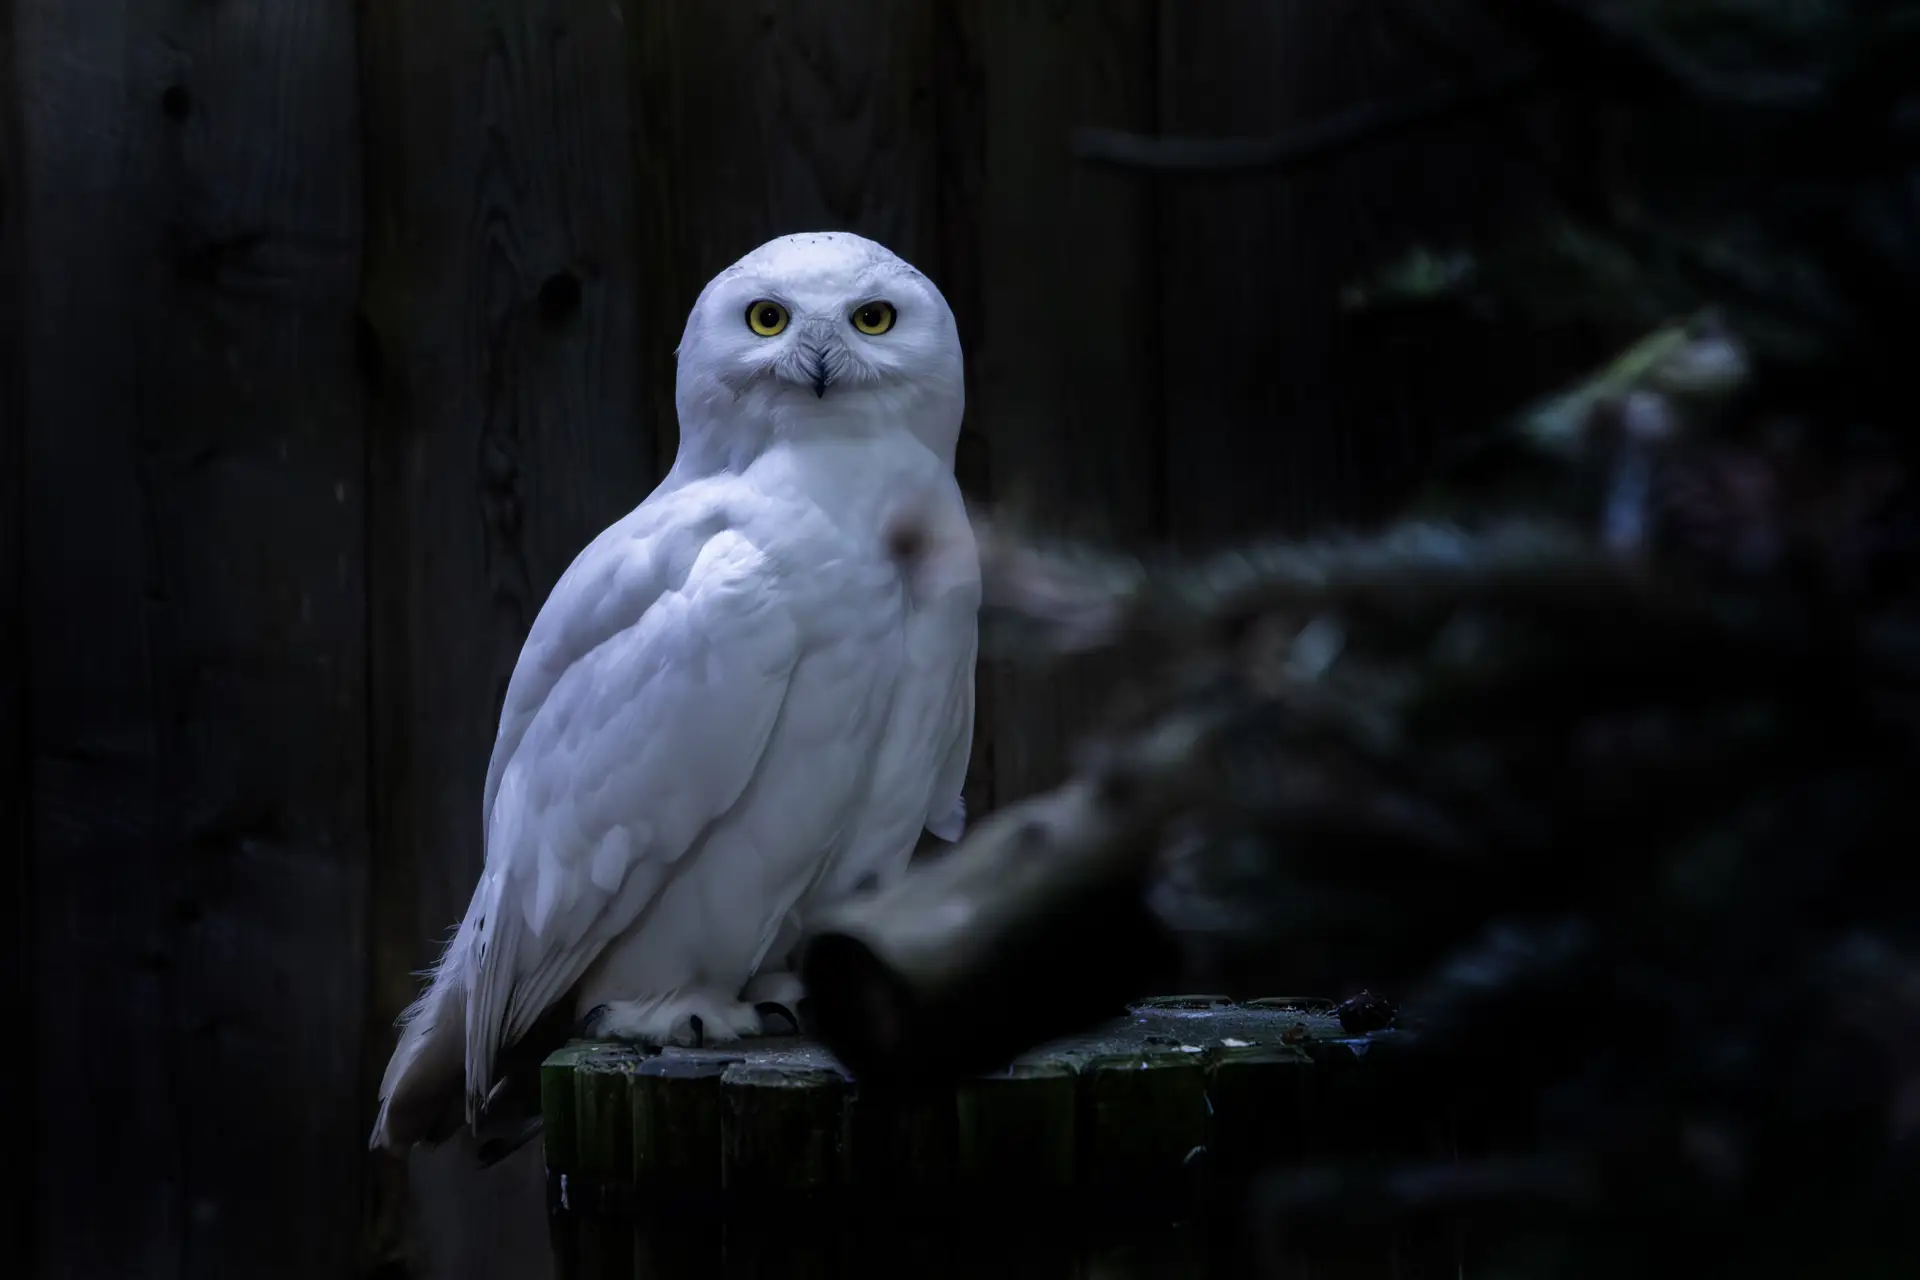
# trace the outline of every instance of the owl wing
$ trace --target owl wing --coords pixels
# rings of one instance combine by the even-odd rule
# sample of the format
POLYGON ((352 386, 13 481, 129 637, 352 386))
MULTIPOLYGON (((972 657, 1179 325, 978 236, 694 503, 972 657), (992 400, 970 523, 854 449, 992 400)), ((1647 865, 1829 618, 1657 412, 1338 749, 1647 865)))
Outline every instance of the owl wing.
POLYGON ((646 506, 596 540, 569 569, 537 619, 509 687, 486 787, 486 866, 469 911, 469 981, 465 1035, 469 1117, 492 1089, 495 1056, 569 991, 606 946, 629 927, 709 827, 735 806, 759 770, 803 647, 787 594, 765 553, 743 532, 714 517, 644 519, 646 506))
POLYGON ((977 638, 969 646, 965 661, 957 668, 951 696, 954 705, 952 738, 933 789, 927 831, 941 840, 953 843, 961 840, 966 828, 966 812, 962 792, 971 756, 975 710, 974 672, 977 643, 977 638))
POLYGON ((921 612, 929 624, 928 638, 916 647, 920 667, 945 685, 945 700, 937 705, 936 735, 946 734, 946 749, 933 782, 925 829, 938 838, 955 843, 965 834, 966 813, 962 793, 971 757, 976 701, 977 619, 981 598, 978 548, 957 487, 944 477, 944 492, 930 504, 931 553, 918 578, 921 612))

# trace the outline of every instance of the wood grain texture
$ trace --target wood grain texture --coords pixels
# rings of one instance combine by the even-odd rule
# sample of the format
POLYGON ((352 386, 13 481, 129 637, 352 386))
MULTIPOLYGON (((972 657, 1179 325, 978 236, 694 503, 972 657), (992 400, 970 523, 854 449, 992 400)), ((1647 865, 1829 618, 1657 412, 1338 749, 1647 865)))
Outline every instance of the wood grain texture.
MULTIPOLYGON (((656 481, 658 452, 638 344, 639 301, 657 288, 639 255, 628 46, 619 7, 600 0, 435 1, 365 6, 361 46, 368 133, 368 259, 362 305, 362 362, 374 389, 370 491, 376 872, 371 1048, 361 1086, 368 1105, 393 1040, 391 1025, 467 905, 481 866, 481 792, 501 702, 524 636, 558 576, 595 534, 639 502, 656 481)), ((415 1156, 412 1181, 427 1239, 408 1230, 402 1181, 380 1161, 367 1251, 378 1259, 412 1258, 436 1275, 537 1277, 547 1266, 537 1148, 482 1174, 461 1147, 415 1156)))
MULTIPOLYGON (((988 1073, 895 1091, 851 1079, 844 1064, 815 1041, 786 1036, 716 1049, 670 1049, 652 1057, 622 1043, 575 1041, 548 1057, 541 1075, 552 1137, 549 1176, 566 1191, 555 1216, 554 1249, 561 1277, 643 1276, 671 1280, 708 1275, 1171 1276, 1266 1274, 1248 1255, 1253 1223, 1241 1212, 1260 1177, 1308 1153, 1335 1163, 1370 1158, 1432 1159, 1456 1149, 1446 1081, 1421 1073, 1400 1032, 1347 1032, 1329 1001, 1283 998, 1236 1003, 1198 994, 1143 1000, 1124 1017, 1030 1050, 988 1073)), ((1425 1236, 1362 1230, 1344 1276, 1456 1276, 1460 1266, 1454 1238, 1444 1227, 1425 1236)))
MULTIPOLYGON (((1463 374, 1350 350, 1337 301, 1343 284, 1418 240, 1442 246, 1511 217, 1534 197, 1538 184, 1504 141, 1479 120, 1465 120, 1348 153, 1298 171, 1223 179, 1175 179, 1164 183, 1163 325, 1167 424, 1168 533, 1202 545, 1253 531, 1298 531, 1375 519, 1416 482, 1436 443, 1432 411, 1463 374)), ((1203 5, 1161 0, 1161 130, 1171 135, 1266 136, 1358 105, 1420 92, 1453 72, 1426 42, 1390 25, 1383 7, 1300 0, 1245 0, 1203 5)), ((1427 26, 1446 25, 1445 7, 1436 7, 1427 26)), ((1469 48, 1483 33, 1459 33, 1469 48)))
MULTIPOLYGON (((1155 191, 1132 177, 1075 164, 1067 150, 1071 132, 1085 124, 1151 131, 1156 116, 1155 9, 1151 0, 1019 0, 1013 3, 956 7, 948 45, 969 69, 975 144, 959 153, 968 199, 953 237, 973 264, 977 310, 969 353, 970 416, 982 441, 991 496, 1042 527, 1140 543, 1156 535, 1160 517, 1158 318, 1155 191)), ((983 666, 982 684, 990 687, 993 801, 1007 804, 1060 782, 1072 744, 1105 703, 1113 673, 1090 661, 1039 671, 996 662, 983 666)))
MULTIPOLYGON (((24 500, 27 423, 24 278, 25 161, 17 111, 19 100, 15 52, 13 0, 0 0, 0 893, 8 903, 0 952, 0 1022, 13 1029, 19 1044, 36 1044, 29 957, 35 932, 30 859, 27 708, 31 679, 27 662, 24 500)), ((15 1195, 0 1216, 0 1233, 15 1244, 14 1257, 30 1266, 34 1251, 35 1205, 32 1196, 15 1195)), ((30 1099, 38 1085, 31 1052, 13 1052, 0 1061, 0 1090, 9 1098, 30 1099)), ((21 1167, 33 1168, 39 1158, 31 1130, 16 1128, 14 1158, 21 1167)))
POLYGON ((28 166, 28 541, 37 1008, 40 1273, 49 1276, 338 1276, 351 1268, 357 1206, 365 893, 363 426, 353 367, 352 301, 359 270, 359 141, 351 7, 333 0, 237 5, 17 0, 13 23, 28 166))
POLYGON ((567 1213, 649 1218, 666 1208, 666 1225, 701 1201, 756 1208, 755 1192, 838 1188, 852 1207, 922 1199, 921 1210, 970 1217, 987 1204, 1005 1212, 1069 1194, 1074 1186, 1136 1189, 1193 1174, 1192 1149, 1211 1145, 1222 1128, 1247 1129, 1270 1112, 1284 1113, 1265 1127, 1278 1140, 1300 1127, 1298 1075, 1344 1068, 1371 1052, 1373 1038, 1343 1030, 1328 1001, 1232 1003, 1222 996, 1147 999, 1120 1018, 1038 1046, 983 1074, 893 1091, 860 1081, 820 1042, 784 1035, 721 1048, 668 1050, 655 1056, 619 1042, 573 1041, 546 1059, 542 1086, 548 1098, 571 1097, 554 1110, 555 1145, 548 1169, 571 1177, 567 1213), (1233 1082, 1231 1111, 1210 1106, 1207 1090, 1222 1067, 1233 1082), (806 1113, 835 1117, 829 1124, 795 1124, 806 1113), (1266 1051, 1263 1059, 1247 1058, 1250 1045, 1266 1051))

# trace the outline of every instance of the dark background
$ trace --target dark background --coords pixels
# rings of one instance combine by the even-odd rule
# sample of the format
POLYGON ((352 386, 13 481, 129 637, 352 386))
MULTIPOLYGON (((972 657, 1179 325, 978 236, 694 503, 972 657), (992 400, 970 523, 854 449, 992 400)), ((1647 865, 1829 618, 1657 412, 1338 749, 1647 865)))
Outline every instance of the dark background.
MULTIPOLYGON (((850 228, 883 241, 938 280, 960 318, 971 378, 960 468, 968 492, 1122 538, 1200 544, 1255 529, 1296 530, 1377 516, 1415 484, 1477 372, 1431 350, 1380 347, 1341 320, 1340 286, 1407 243, 1469 235, 1524 210, 1534 188, 1510 119, 1456 121, 1278 174, 1162 180, 1076 161, 1069 140, 1081 125, 1202 136, 1270 133, 1431 84, 1435 33, 1470 49, 1480 37, 1439 17, 1412 33, 1353 0, 0 0, 0 730, 0 844, 11 915, 4 936, 10 1165, 35 1171, 33 1194, 11 1197, 12 1236, 50 1278, 400 1275, 539 1276, 547 1267, 536 1148, 484 1177, 451 1152, 415 1157, 411 1177, 363 1150, 394 1018, 464 906, 479 865, 479 794, 500 700, 525 632, 551 584, 586 540, 644 496, 673 456, 672 349, 700 284, 765 238, 801 229, 850 228)), ((970 802, 976 814, 1055 780, 1099 684, 985 667, 970 802)))

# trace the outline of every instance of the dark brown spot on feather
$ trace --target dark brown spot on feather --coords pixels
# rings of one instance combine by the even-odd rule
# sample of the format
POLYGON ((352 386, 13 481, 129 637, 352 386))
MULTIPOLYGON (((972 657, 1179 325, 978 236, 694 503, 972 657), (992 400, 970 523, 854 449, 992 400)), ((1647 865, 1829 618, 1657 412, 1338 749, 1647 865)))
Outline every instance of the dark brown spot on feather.
POLYGON ((889 556, 902 563, 918 560, 926 549, 927 539, 925 531, 918 523, 911 521, 899 521, 887 530, 886 540, 889 556))

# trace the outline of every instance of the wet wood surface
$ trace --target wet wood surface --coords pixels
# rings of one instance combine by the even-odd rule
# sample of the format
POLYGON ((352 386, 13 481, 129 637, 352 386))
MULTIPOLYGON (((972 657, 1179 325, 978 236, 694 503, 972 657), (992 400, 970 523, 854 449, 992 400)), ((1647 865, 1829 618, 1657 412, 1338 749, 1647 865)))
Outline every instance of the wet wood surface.
MULTIPOLYGON (((1294 1160, 1365 1153, 1381 1137, 1378 1123, 1350 1123, 1366 1106, 1349 1087, 1402 1033, 1350 1034, 1325 1002, 1281 999, 1234 1004, 1218 997, 1170 997, 1141 1005, 1113 1024, 1033 1050, 1005 1068, 951 1085, 911 1091, 866 1088, 818 1045, 797 1037, 658 1052, 612 1042, 574 1042, 548 1058, 542 1077, 553 1251, 565 1277, 704 1275, 716 1263, 708 1244, 718 1241, 726 1273, 863 1275, 908 1257, 942 1275, 1037 1274, 1195 1275, 1243 1261, 1249 1245, 1237 1217, 1248 1186, 1265 1170, 1294 1160)), ((1383 1242, 1375 1260, 1408 1276, 1436 1257, 1383 1242)))

